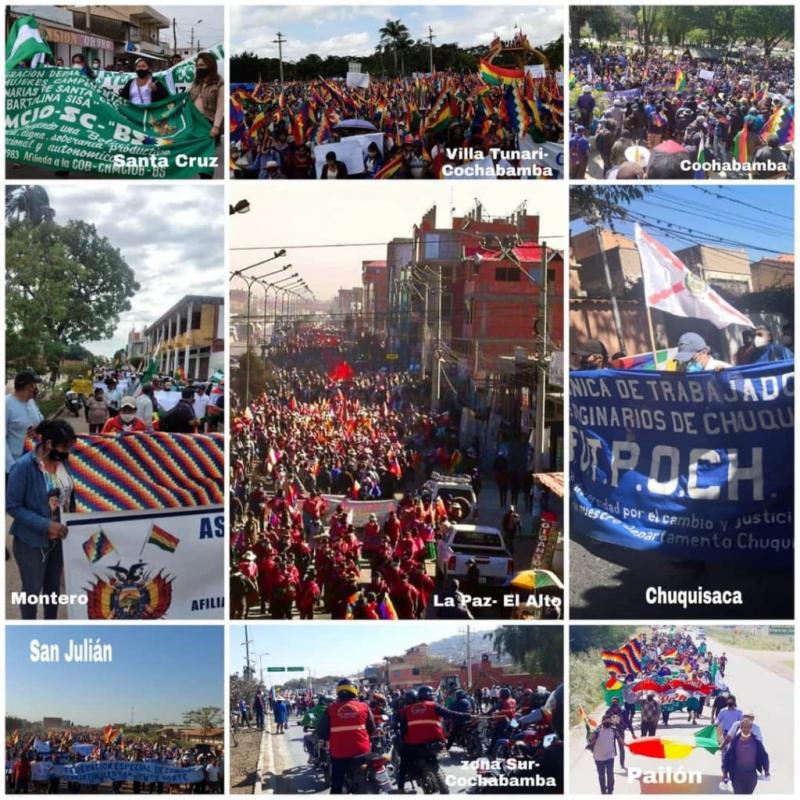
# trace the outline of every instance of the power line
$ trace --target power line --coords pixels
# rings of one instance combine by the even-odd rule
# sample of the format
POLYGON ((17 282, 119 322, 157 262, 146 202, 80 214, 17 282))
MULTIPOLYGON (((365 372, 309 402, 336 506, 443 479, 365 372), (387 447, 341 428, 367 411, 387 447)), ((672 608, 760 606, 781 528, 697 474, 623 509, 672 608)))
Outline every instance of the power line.
MULTIPOLYGON (((291 245, 270 245, 246 247, 238 247, 230 248, 231 252, 242 251, 249 251, 271 249, 284 249, 288 250, 297 249, 317 249, 326 248, 359 247, 385 246, 390 243, 388 241, 376 242, 339 243, 321 244, 291 245)), ((472 236, 473 238, 482 239, 489 236, 502 237, 506 235, 502 234, 478 234, 465 231, 447 231, 463 236, 472 236)), ((539 234, 539 239, 543 241, 565 238, 563 234, 553 235, 547 235, 539 234)), ((509 237, 515 234, 508 234, 509 237)))
POLYGON ((744 201, 721 194, 705 187, 697 186, 692 186, 697 190, 722 200, 740 205, 750 209, 758 211, 762 213, 768 213, 787 220, 794 223, 794 217, 781 214, 777 212, 768 212, 757 206, 744 202, 744 201))

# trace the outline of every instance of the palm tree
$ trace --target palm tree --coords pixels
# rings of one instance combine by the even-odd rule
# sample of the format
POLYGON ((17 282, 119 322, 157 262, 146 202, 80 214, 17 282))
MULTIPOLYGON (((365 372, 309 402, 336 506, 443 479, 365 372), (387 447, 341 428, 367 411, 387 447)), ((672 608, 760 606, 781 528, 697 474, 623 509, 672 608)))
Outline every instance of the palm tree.
POLYGON ((5 192, 6 203, 5 214, 7 224, 16 221, 24 221, 36 226, 53 221, 55 214, 49 203, 49 197, 44 187, 40 186, 7 186, 5 192))
POLYGON ((385 25, 379 30, 381 44, 391 44, 393 53, 395 75, 397 73, 398 47, 409 40, 409 32, 407 26, 404 25, 400 19, 395 20, 387 20, 385 25))

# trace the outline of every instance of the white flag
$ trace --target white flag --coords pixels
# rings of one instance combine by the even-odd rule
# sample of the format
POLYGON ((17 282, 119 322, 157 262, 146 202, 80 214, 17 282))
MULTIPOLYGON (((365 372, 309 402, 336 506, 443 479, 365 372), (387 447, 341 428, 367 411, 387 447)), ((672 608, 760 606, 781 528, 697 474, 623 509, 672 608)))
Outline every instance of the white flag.
POLYGON ((641 261, 645 298, 648 306, 677 316, 708 320, 720 329, 733 325, 755 327, 749 318, 734 308, 701 278, 695 275, 667 248, 648 234, 637 224, 635 228, 635 238, 641 261))

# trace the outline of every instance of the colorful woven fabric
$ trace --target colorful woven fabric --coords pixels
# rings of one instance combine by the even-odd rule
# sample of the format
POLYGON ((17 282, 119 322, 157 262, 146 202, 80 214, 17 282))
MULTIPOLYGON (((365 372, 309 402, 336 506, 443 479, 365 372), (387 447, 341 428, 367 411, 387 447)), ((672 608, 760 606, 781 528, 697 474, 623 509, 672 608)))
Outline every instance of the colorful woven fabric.
POLYGON ((222 434, 200 435, 165 433, 114 435, 79 435, 70 457, 69 470, 75 485, 76 508, 78 512, 103 512, 157 508, 177 508, 220 504, 224 502, 224 446, 222 434))

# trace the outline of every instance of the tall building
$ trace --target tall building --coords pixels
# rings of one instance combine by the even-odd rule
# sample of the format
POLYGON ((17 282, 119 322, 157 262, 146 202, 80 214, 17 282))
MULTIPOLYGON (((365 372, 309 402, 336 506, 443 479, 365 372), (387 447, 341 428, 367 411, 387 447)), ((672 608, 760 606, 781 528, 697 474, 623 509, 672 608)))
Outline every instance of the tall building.
POLYGON ((145 329, 146 351, 151 356, 155 353, 159 363, 159 372, 172 375, 182 368, 188 379, 208 380, 217 369, 224 369, 224 301, 222 297, 187 295, 145 329))

